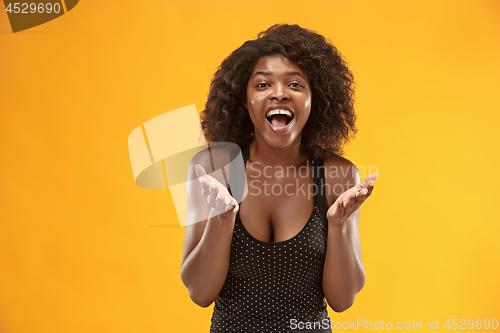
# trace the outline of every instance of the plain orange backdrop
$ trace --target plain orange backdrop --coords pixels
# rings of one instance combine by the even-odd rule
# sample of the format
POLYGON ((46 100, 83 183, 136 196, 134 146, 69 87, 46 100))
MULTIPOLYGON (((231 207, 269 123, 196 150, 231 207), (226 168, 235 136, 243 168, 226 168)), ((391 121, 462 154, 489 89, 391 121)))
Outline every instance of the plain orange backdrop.
POLYGON ((53 21, 13 35, 2 4, 0 15, 0 333, 133 332, 208 332, 213 308, 201 308, 192 303, 179 277, 184 231, 180 226, 168 190, 145 190, 134 184, 126 142, 130 131, 153 117, 193 103, 202 111, 212 74, 230 52, 274 23, 295 23, 323 34, 335 44, 348 61, 357 82, 358 135, 346 149, 345 157, 362 167, 377 166, 380 176, 373 195, 363 206, 360 217, 363 257, 368 279, 351 309, 339 314, 329 311, 333 322, 363 319, 375 322, 421 322, 426 330, 429 319, 443 325, 446 319, 500 319, 499 290, 500 263, 497 173, 499 169, 500 4, 497 0, 461 1, 294 1, 102 1, 82 0, 72 11, 53 21))

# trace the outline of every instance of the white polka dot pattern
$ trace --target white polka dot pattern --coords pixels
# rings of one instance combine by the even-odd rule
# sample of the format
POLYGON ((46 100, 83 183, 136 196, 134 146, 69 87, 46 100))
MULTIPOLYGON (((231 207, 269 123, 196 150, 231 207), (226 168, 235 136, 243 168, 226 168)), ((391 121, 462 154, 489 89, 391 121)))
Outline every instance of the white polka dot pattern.
POLYGON ((328 317, 322 286, 322 278, 327 240, 327 227, 314 210, 307 223, 296 236, 286 241, 274 243, 263 242, 252 237, 244 227, 238 214, 237 214, 231 247, 229 271, 224 285, 216 300, 212 319, 211 332, 223 333, 230 332, 297 332, 290 330, 290 319, 306 322, 319 322, 328 317))

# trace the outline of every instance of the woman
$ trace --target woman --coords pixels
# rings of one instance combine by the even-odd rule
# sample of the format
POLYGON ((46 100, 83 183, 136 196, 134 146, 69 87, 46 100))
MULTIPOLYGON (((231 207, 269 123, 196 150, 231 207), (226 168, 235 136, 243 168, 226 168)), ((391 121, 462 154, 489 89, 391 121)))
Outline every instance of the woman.
POLYGON ((199 189, 193 181, 188 184, 188 214, 181 277, 195 303, 206 308, 215 301, 211 332, 331 332, 325 299, 333 310, 339 312, 349 308, 364 284, 365 274, 361 257, 358 222, 360 206, 371 193, 378 174, 371 174, 361 185, 358 169, 342 156, 342 147, 356 132, 353 105, 352 75, 337 50, 320 35, 295 25, 276 25, 259 34, 256 40, 248 41, 225 59, 214 76, 205 109, 202 113, 202 126, 208 142, 231 142, 240 146, 243 153, 248 194, 239 204, 227 187, 224 175, 209 176, 205 173, 223 168, 234 158, 235 152, 223 147, 202 151, 193 158, 189 168, 189 179, 199 178, 199 189))

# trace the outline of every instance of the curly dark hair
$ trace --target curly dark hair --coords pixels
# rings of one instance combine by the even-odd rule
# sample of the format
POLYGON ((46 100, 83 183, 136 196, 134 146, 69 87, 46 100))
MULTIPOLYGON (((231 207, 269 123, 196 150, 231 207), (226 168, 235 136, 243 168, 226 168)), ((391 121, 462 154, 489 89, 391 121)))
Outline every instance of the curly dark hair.
POLYGON ((337 49, 321 35, 296 25, 278 24, 260 33, 257 38, 246 42, 223 61, 214 75, 205 108, 201 114, 203 132, 208 142, 231 142, 241 146, 250 143, 254 137, 254 126, 245 107, 247 85, 254 68, 260 58, 267 55, 281 54, 300 67, 310 81, 312 95, 311 112, 302 132, 301 143, 305 145, 312 158, 324 158, 334 154, 343 155, 343 145, 352 139, 357 131, 355 125, 356 115, 353 107, 354 101, 354 87, 353 76, 337 49))

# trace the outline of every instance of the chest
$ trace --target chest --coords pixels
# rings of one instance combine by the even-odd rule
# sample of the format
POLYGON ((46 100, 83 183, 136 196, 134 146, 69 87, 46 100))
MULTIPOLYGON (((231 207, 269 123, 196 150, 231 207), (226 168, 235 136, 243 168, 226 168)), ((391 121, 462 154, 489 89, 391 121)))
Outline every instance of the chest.
POLYGON ((320 281, 326 253, 327 237, 327 227, 317 214, 313 212, 307 222, 297 234, 288 239, 277 242, 265 242, 257 239, 247 231, 240 218, 236 220, 231 247, 231 254, 229 272, 231 277, 254 280, 255 279, 265 281, 264 285, 271 285, 280 280, 285 280, 295 285, 301 284, 308 285, 321 285, 320 281))
MULTIPOLYGON (((314 196, 319 190, 311 177, 266 177, 265 173, 248 172, 247 177, 248 193, 244 200, 240 203, 240 208, 239 213, 242 223, 247 231, 256 239, 265 242, 279 242, 290 239, 299 233, 310 218, 314 208, 314 196)), ((304 173, 304 175, 310 175, 310 173, 304 173)))

